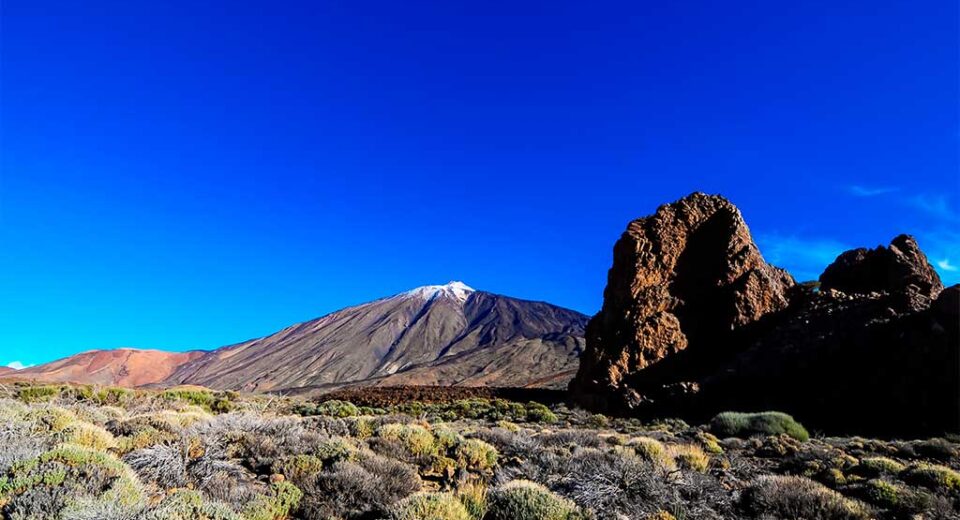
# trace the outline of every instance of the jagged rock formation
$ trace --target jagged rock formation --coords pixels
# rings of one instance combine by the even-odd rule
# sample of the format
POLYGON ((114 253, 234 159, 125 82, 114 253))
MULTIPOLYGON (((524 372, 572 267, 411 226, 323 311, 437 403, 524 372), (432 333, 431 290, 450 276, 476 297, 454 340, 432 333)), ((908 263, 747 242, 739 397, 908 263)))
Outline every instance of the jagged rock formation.
POLYGON ((643 398, 632 381, 634 375, 663 360, 686 350, 721 349, 726 337, 739 328, 787 305, 787 292, 795 283, 787 273, 766 263, 760 254, 738 209, 723 197, 695 193, 677 202, 661 206, 654 215, 631 222, 615 246, 613 267, 609 271, 602 310, 590 322, 587 329, 587 350, 581 360, 580 370, 571 387, 579 402, 596 407, 630 408, 640 404, 643 398))
POLYGON ((587 406, 623 414, 682 414, 698 420, 724 409, 752 410, 777 409, 788 411, 818 430, 893 435, 910 435, 960 430, 960 286, 943 290, 941 281, 911 236, 899 236, 887 247, 849 251, 840 256, 821 276, 821 288, 794 285, 788 276, 764 263, 734 207, 723 198, 696 194, 659 209, 656 215, 633 222, 616 247, 603 309, 590 323, 580 371, 571 386, 573 399, 587 406), (709 229, 715 243, 737 243, 744 256, 719 247, 695 249, 699 266, 739 265, 739 258, 752 257, 747 275, 756 282, 745 287, 739 298, 714 298, 728 279, 725 269, 688 271, 677 267, 676 251, 690 249, 690 222, 697 229, 709 229), (713 214, 717 208, 736 216, 734 226, 703 227, 702 220, 682 216, 713 214), (683 312, 686 302, 710 301, 710 306, 692 306, 696 312, 683 312), (618 333, 629 323, 637 338, 618 333), (665 269, 651 277, 650 265, 665 269), (738 305, 742 298, 760 305, 738 305), (658 281, 662 288, 649 288, 651 280, 658 281), (678 328, 686 341, 676 341, 678 328))
POLYGON ((825 290, 835 289, 847 293, 861 293, 903 291, 913 291, 932 299, 943 290, 943 286, 936 272, 930 264, 914 239, 907 235, 900 235, 893 240, 889 247, 878 247, 872 250, 861 248, 842 253, 824 272, 820 277, 821 287, 825 290))

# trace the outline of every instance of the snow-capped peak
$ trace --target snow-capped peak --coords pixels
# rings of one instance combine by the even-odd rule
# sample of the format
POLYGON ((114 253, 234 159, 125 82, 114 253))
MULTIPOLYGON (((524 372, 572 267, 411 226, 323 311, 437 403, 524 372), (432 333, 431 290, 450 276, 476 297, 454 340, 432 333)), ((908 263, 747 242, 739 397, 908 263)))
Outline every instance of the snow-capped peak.
POLYGON ((427 299, 431 299, 442 296, 448 297, 456 300, 462 303, 476 290, 459 281, 452 281, 444 285, 431 285, 419 287, 403 293, 404 296, 412 296, 427 299))

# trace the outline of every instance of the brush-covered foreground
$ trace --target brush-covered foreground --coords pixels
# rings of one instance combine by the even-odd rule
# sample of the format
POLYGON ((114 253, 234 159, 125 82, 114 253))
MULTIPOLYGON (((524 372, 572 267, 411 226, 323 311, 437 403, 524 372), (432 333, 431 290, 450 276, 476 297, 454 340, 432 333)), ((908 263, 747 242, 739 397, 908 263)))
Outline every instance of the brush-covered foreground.
POLYGON ((960 517, 960 446, 949 440, 884 441, 858 438, 817 438, 783 413, 722 414, 708 424, 694 428, 676 420, 652 424, 600 416, 556 406, 478 398, 442 403, 404 403, 387 409, 360 407, 345 401, 312 402, 265 396, 244 396, 188 387, 153 392, 77 386, 34 386, 21 384, 0 387, 0 513, 9 519, 172 520, 394 519, 398 520, 751 519, 943 519, 960 517))

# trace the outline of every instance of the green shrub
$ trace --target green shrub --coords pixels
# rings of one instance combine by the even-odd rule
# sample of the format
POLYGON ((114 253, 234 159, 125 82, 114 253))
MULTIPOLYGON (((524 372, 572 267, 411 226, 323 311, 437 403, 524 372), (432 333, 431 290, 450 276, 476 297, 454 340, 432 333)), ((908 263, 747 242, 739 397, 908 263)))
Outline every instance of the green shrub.
POLYGON ((869 476, 876 476, 885 474, 892 475, 897 475, 905 469, 904 465, 894 460, 884 457, 866 457, 861 460, 855 469, 858 474, 869 476))
POLYGON ((512 422, 505 420, 501 420, 496 423, 496 427, 502 428, 511 432, 520 432, 520 426, 512 422))
POLYGON ((449 428, 442 426, 434 426, 433 432, 436 438, 436 446, 439 451, 444 452, 456 446, 462 442, 463 438, 455 431, 449 428))
POLYGON ((490 400, 479 398, 466 399, 458 400, 452 403, 451 410, 460 418, 476 419, 489 418, 498 414, 501 414, 490 400))
POLYGON ((64 442, 78 445, 102 451, 116 447, 117 443, 113 435, 101 427, 89 423, 77 421, 63 429, 60 436, 64 442))
POLYGON ((468 439, 459 443, 455 449, 455 456, 457 461, 462 465, 468 469, 477 470, 484 470, 493 468, 497 464, 498 453, 496 449, 491 445, 479 439, 468 439))
POLYGON ((479 483, 471 482, 461 485, 456 492, 456 496, 464 506, 472 520, 482 520, 485 516, 487 512, 487 490, 485 486, 479 483))
POLYGON ((324 464, 329 465, 342 461, 352 460, 356 457, 358 450, 348 439, 341 437, 333 437, 318 444, 315 450, 316 457, 323 461, 324 464))
POLYGON ((893 508, 901 501, 901 491, 899 487, 887 481, 878 479, 871 479, 866 484, 866 495, 869 501, 882 507, 887 508, 893 508))
POLYGON ((594 414, 588 417, 586 422, 588 426, 595 428, 606 428, 610 426, 610 421, 608 417, 602 414, 594 414))
POLYGON ((221 396, 214 399, 210 406, 211 411, 218 414, 229 413, 235 409, 235 403, 231 399, 221 396))
POLYGON ((494 489, 488 494, 488 511, 485 520, 519 520, 523 519, 552 520, 572 520, 582 518, 574 503, 553 493, 541 485, 533 482, 522 480, 515 480, 494 489))
POLYGON ((658 511, 658 512, 645 516, 643 520, 676 520, 676 517, 672 514, 663 510, 658 511))
POLYGON ((692 444, 677 444, 675 445, 670 445, 667 450, 668 454, 673 458, 675 462, 680 468, 687 469, 699 472, 705 472, 709 465, 709 458, 703 450, 699 446, 692 444))
POLYGON ((97 391, 94 396, 94 400, 102 404, 109 405, 115 405, 122 404, 129 400, 134 393, 128 389, 117 387, 107 387, 97 391))
POLYGON ((391 518, 395 520, 473 520, 462 503, 454 495, 447 493, 424 492, 415 494, 399 502, 391 511, 391 518))
POLYGON ((39 486, 51 488, 65 487, 76 498, 83 496, 91 497, 95 496, 122 506, 129 506, 140 503, 143 498, 143 489, 135 474, 128 466, 112 455, 87 447, 69 444, 61 444, 37 457, 20 461, 13 466, 7 476, 0 477, 0 504, 18 499, 19 495, 25 495, 39 486))
POLYGON ((404 424, 392 423, 381 426, 377 432, 377 436, 387 439, 393 439, 401 441, 409 452, 414 455, 421 456, 426 456, 435 453, 436 449, 434 436, 429 430, 422 426, 417 424, 404 424))
POLYGON ((352 417, 360 415, 359 409, 352 403, 346 401, 336 400, 329 400, 323 402, 316 406, 316 415, 322 415, 341 418, 352 417))
POLYGON ((950 461, 958 456, 958 450, 953 444, 946 440, 941 438, 933 438, 913 443, 913 449, 917 455, 930 459, 941 461, 950 461))
POLYGON ((717 455, 722 454, 724 450, 720 445, 716 436, 707 432, 697 432, 695 436, 696 440, 704 450, 706 452, 710 454, 717 455))
POLYGON ((842 495, 818 483, 804 477, 794 476, 767 475, 758 478, 741 494, 741 506, 754 518, 767 518, 817 520, 866 520, 872 517, 862 503, 846 498, 842 495))
POLYGON ((185 520, 189 519, 206 520, 244 520, 224 504, 206 501, 198 491, 186 489, 176 489, 169 494, 154 508, 138 517, 138 520, 185 520))
POLYGON ((29 386, 18 389, 17 394, 18 399, 26 403, 32 403, 49 401, 60 394, 60 386, 29 386))
POLYGON ((635 437, 626 442, 626 447, 632 449, 636 455, 660 468, 669 469, 673 469, 675 465, 673 458, 664 445, 659 441, 655 439, 647 437, 635 437))
POLYGON ((179 401, 186 402, 204 409, 205 410, 210 410, 215 398, 212 392, 204 390, 189 389, 181 388, 174 388, 163 392, 160 394, 162 398, 168 401, 179 401))
POLYGON ((295 482, 300 482, 319 473, 323 469, 324 465, 323 461, 318 457, 311 455, 302 455, 287 456, 277 461, 271 466, 272 473, 284 475, 289 480, 295 482))
POLYGON ((79 421, 76 415, 72 411, 62 408, 54 406, 45 406, 43 407, 35 407, 27 412, 22 418, 25 421, 34 423, 34 429, 39 433, 55 433, 60 432, 79 421))
POLYGON ((534 402, 529 402, 526 406, 526 419, 528 422, 541 423, 546 423, 548 424, 557 422, 558 418, 548 407, 542 404, 534 402))
POLYGON ((347 422, 351 436, 361 439, 365 439, 370 437, 375 433, 376 427, 376 421, 375 417, 365 416, 350 417, 347 422))
POLYGON ((805 441, 809 439, 809 434, 805 428, 788 415, 780 412, 761 412, 757 413, 723 412, 714 417, 709 424, 713 433, 725 437, 742 437, 754 435, 774 435, 785 434, 798 440, 805 441))
POLYGON ((909 483, 926 487, 934 491, 949 492, 955 492, 960 491, 960 473, 948 467, 934 464, 921 463, 908 467, 901 475, 902 479, 909 483))
POLYGON ((261 495, 248 504, 241 515, 246 520, 278 520, 287 518, 291 512, 297 508, 303 496, 302 491, 294 485, 288 482, 276 482, 271 484, 269 495, 261 495))

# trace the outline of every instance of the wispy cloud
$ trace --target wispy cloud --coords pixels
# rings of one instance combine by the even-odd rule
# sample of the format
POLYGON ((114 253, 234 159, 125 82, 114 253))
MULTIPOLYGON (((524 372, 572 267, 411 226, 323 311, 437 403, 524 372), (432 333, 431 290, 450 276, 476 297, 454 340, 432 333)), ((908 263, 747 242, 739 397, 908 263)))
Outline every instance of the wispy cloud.
POLYGON ((960 232, 954 227, 941 226, 933 229, 922 230, 916 233, 917 240, 921 248, 935 266, 944 283, 948 285, 960 283, 960 264, 960 232))
POLYGON ((7 368, 11 368, 15 370, 22 370, 30 367, 34 365, 26 365, 19 361, 14 361, 12 362, 7 364, 6 366, 7 368))
POLYGON ((890 194, 899 191, 899 187, 871 187, 859 185, 851 185, 847 187, 847 191, 851 194, 858 197, 875 197, 890 194))
POLYGON ((766 260, 775 265, 785 268, 799 280, 803 281, 817 279, 827 265, 833 262, 840 253, 852 248, 834 239, 822 238, 804 237, 774 233, 760 234, 755 238, 766 260))
POLYGON ((960 221, 960 212, 954 209, 948 196, 940 194, 941 195, 920 194, 906 199, 909 205, 934 217, 953 222, 960 221))

